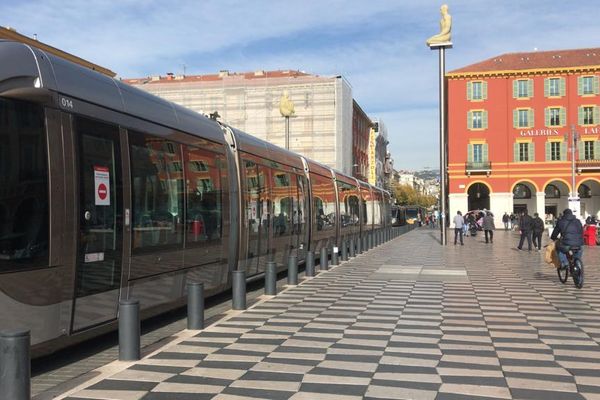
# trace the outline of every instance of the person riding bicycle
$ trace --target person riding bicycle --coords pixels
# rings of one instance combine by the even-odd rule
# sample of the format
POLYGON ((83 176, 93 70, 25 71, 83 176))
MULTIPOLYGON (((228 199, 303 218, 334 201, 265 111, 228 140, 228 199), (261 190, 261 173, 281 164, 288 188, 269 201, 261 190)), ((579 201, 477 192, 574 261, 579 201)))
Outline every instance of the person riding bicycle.
POLYGON ((550 238, 556 241, 560 235, 560 240, 556 246, 556 250, 561 263, 561 268, 567 268, 569 264, 567 258, 568 251, 573 247, 577 247, 579 250, 573 250, 574 258, 581 260, 582 255, 583 235, 583 228, 581 222, 575 216, 571 210, 567 208, 564 211, 562 216, 557 223, 552 233, 550 238))

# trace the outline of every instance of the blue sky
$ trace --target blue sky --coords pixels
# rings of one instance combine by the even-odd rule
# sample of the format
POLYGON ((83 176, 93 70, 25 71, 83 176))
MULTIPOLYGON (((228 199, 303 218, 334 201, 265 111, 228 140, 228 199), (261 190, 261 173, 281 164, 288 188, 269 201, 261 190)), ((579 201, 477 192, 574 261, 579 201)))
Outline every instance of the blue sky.
MULTIPOLYGON (((344 75, 352 86, 354 98, 370 116, 383 119, 389 130, 390 149, 398 169, 438 168, 438 119, 437 54, 426 47, 424 41, 439 30, 439 1, 423 0, 304 0, 300 2, 258 0, 248 1, 224 0, 176 0, 164 1, 140 0, 100 1, 56 0, 32 1, 0 0, 0 25, 13 27, 26 36, 37 34, 40 40, 109 68, 125 78, 182 72, 185 64, 187 74, 213 73, 223 69, 239 72, 256 70, 296 69, 320 75, 344 75)), ((600 2, 577 0, 456 0, 448 3, 453 20, 453 48, 447 52, 447 71, 507 52, 593 47, 600 47, 600 2)))

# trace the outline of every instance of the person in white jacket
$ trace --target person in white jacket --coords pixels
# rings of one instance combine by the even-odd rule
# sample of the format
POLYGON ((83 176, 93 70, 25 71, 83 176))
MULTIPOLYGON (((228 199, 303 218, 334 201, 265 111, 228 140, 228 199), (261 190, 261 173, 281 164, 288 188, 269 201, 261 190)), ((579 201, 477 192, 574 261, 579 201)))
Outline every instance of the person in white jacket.
POLYGON ((464 246, 463 237, 463 228, 464 222, 461 211, 457 211, 457 215, 455 216, 453 221, 455 226, 455 230, 454 243, 455 246, 457 243, 457 237, 460 236, 460 244, 464 246))

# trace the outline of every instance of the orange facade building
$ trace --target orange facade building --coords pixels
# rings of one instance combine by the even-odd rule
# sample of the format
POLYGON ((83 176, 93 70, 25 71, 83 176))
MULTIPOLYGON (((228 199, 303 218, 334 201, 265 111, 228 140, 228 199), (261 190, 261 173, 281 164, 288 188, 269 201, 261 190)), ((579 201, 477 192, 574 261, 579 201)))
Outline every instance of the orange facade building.
POLYGON ((484 208, 493 211, 498 225, 504 212, 517 212, 527 209, 531 215, 537 211, 542 218, 556 216, 569 205, 569 197, 573 194, 580 197, 581 216, 598 215, 600 210, 600 48, 505 54, 449 72, 446 76, 448 89, 449 205, 450 216, 460 211, 484 208), (575 193, 572 187, 572 149, 575 153, 575 193), (573 147, 573 135, 577 139, 573 147))

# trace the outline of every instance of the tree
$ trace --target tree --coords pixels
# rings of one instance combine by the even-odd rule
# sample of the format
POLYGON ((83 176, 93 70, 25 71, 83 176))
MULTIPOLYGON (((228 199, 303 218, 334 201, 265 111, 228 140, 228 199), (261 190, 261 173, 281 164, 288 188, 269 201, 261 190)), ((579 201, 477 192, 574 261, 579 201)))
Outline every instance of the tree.
POLYGON ((401 184, 394 184, 392 188, 392 193, 393 193, 397 203, 401 205, 415 205, 424 207, 429 208, 437 203, 437 198, 434 196, 417 193, 415 189, 411 185, 401 184))

